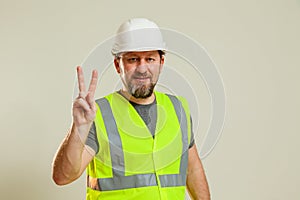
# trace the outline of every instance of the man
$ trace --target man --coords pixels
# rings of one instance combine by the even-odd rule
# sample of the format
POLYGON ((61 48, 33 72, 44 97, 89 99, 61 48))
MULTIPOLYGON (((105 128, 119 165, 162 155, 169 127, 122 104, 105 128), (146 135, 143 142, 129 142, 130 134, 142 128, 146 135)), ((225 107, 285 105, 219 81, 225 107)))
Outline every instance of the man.
POLYGON ((166 199, 184 199, 186 186, 192 199, 209 200, 210 196, 208 186, 204 172, 193 138, 189 108, 184 98, 161 93, 154 90, 164 63, 166 47, 159 29, 155 23, 143 18, 129 20, 120 26, 112 51, 114 58, 114 64, 123 84, 120 90, 98 100, 94 101, 94 95, 98 78, 97 71, 92 71, 92 77, 88 90, 85 86, 82 67, 77 67, 79 94, 73 104, 73 122, 71 130, 63 141, 55 157, 53 165, 53 179, 57 185, 64 185, 70 183, 80 177, 84 170, 87 169, 87 199, 166 199))

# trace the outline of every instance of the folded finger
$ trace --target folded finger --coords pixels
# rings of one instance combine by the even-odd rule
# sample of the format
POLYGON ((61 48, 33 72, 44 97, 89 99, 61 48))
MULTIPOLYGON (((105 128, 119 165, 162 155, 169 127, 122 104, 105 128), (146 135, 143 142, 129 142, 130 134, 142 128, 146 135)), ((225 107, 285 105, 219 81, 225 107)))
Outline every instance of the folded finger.
POLYGON ((86 97, 86 99, 88 103, 90 108, 94 111, 96 111, 96 108, 94 98, 91 93, 88 93, 86 97))
POLYGON ((83 109, 85 112, 89 112, 91 109, 89 103, 83 98, 80 98, 76 99, 74 103, 74 107, 83 109))

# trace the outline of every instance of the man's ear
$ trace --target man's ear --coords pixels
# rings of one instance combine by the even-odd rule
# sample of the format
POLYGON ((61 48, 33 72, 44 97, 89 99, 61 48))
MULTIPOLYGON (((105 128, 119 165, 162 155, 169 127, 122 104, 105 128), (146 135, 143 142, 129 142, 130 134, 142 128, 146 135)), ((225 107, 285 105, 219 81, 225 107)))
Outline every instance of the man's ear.
POLYGON ((164 64, 165 58, 165 56, 163 55, 161 56, 160 65, 160 72, 162 69, 164 64))
POLYGON ((120 70, 121 72, 120 67, 120 62, 119 64, 120 60, 117 58, 115 58, 114 61, 115 68, 118 74, 120 74, 120 70))

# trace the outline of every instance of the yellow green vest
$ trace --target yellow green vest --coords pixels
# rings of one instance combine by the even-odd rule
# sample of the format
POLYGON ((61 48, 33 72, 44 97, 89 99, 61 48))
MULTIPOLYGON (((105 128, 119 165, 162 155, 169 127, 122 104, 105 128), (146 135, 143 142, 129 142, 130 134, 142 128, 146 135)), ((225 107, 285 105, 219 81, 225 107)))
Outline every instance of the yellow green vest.
POLYGON ((122 96, 118 93, 113 93, 96 101, 98 107, 95 120, 96 131, 99 144, 99 151, 87 168, 88 181, 87 194, 87 200, 124 200, 128 199, 139 200, 169 200, 184 199, 185 193, 187 164, 188 160, 188 148, 190 141, 191 132, 190 123, 190 113, 187 102, 182 98, 155 92, 157 107, 157 118, 155 135, 154 139, 143 120, 132 105, 122 96), (97 187, 93 188, 89 185, 89 180, 97 184, 97 187))

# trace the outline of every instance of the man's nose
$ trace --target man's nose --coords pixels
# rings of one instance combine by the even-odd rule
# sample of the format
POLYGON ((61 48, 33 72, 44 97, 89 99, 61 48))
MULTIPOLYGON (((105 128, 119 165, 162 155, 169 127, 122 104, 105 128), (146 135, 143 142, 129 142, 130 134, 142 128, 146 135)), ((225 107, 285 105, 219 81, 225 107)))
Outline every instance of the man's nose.
POLYGON ((141 73, 142 73, 146 72, 148 68, 148 64, 145 59, 141 59, 140 62, 139 62, 136 70, 141 73))

